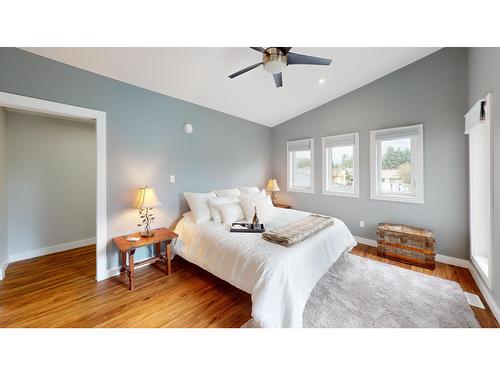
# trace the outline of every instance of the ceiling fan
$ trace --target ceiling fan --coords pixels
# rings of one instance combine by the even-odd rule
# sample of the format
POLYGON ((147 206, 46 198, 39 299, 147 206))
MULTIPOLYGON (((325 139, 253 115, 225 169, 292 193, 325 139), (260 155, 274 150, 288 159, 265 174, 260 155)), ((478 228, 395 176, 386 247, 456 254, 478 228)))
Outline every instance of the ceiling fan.
POLYGON ((322 58, 294 53, 290 51, 292 47, 270 47, 265 49, 261 47, 249 47, 252 49, 262 53, 263 55, 263 61, 245 68, 228 76, 232 79, 251 70, 263 65, 264 69, 273 75, 276 87, 278 88, 283 86, 282 72, 287 65, 305 64, 310 65, 324 65, 328 66, 333 61, 330 59, 322 58))

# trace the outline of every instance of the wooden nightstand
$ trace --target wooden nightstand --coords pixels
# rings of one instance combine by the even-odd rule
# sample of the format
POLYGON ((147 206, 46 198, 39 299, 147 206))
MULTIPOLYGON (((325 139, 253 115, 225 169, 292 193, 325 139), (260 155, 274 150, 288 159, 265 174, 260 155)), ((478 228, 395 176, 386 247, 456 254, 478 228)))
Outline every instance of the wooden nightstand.
POLYGON ((291 209, 292 207, 292 206, 287 204, 283 204, 275 203, 274 206, 280 208, 291 209))
POLYGON ((132 292, 135 288, 134 275, 134 267, 146 264, 157 263, 163 263, 165 266, 165 271, 169 276, 171 273, 171 241, 179 236, 176 233, 166 228, 158 228, 153 230, 155 234, 151 237, 141 237, 140 232, 114 238, 113 241, 121 253, 121 261, 122 265, 120 269, 120 274, 127 272, 129 280, 129 288, 132 292), (155 256, 140 262, 134 264, 134 255, 136 249, 145 246, 152 245, 155 244, 155 256), (160 251, 162 242, 165 242, 166 253, 164 257, 160 251), (141 238, 140 240, 135 242, 126 240, 127 237, 137 237, 141 238), (127 255, 129 259, 128 266, 126 261, 127 255))

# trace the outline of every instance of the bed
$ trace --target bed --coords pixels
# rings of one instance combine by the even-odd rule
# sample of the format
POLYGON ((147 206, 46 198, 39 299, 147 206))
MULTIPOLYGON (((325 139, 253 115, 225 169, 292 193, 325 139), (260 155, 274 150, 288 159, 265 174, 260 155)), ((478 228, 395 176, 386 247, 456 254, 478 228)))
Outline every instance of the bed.
MULTIPOLYGON (((230 233, 229 226, 211 221, 196 224, 189 213, 180 220, 175 230, 179 237, 173 247, 174 253, 206 270, 251 295, 252 301, 252 317, 262 328, 295 327, 302 327, 302 314, 309 295, 318 281, 341 255, 356 245, 356 241, 344 223, 336 218, 334 225, 322 230, 311 237, 288 248, 263 240, 260 233, 230 233)), ((306 217, 311 213, 296 210, 276 208, 271 216, 264 222, 266 230, 275 229, 306 217)))

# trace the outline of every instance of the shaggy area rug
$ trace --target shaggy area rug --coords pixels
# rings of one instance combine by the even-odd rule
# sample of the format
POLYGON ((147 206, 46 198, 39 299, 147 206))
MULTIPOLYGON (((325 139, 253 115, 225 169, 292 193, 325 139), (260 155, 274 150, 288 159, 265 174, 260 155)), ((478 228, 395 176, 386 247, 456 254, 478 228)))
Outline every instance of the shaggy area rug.
MULTIPOLYGON (((479 328, 479 324, 466 299, 463 291, 458 283, 404 269, 346 253, 339 259, 316 285, 309 298, 304 311, 304 327, 313 328, 463 328, 479 328)), ((252 319, 241 327, 247 328, 256 327, 256 323, 252 319)))

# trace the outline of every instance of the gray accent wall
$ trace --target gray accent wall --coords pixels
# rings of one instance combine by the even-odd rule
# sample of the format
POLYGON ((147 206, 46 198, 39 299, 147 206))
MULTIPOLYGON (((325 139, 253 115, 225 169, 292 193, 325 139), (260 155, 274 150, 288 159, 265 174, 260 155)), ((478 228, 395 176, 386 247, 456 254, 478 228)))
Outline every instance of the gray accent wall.
MULTIPOLYGON (((137 188, 146 185, 154 187, 163 206, 157 210, 157 220, 153 225, 172 227, 187 208, 187 204, 182 195, 183 191, 204 192, 214 189, 256 185, 262 187, 270 176, 271 134, 270 128, 187 102, 159 94, 63 64, 14 48, 0 48, 0 91, 38 98, 103 111, 107 113, 107 202, 108 238, 135 231, 138 220, 137 210, 130 208, 137 188), (183 132, 183 126, 187 121, 193 124, 194 132, 189 135, 183 132), (176 184, 169 184, 169 175, 176 175, 176 184)), ((108 247, 108 268, 114 268, 118 262, 117 252, 110 240, 108 247)))
POLYGON ((437 239, 437 253, 468 260, 469 249, 468 208, 468 152, 464 128, 464 116, 467 106, 467 49, 457 48, 446 48, 328 103, 272 128, 272 171, 282 190, 278 195, 278 201, 291 204, 298 209, 336 216, 345 222, 354 235, 376 240, 376 227, 379 222, 403 223, 433 230, 437 239), (417 204, 370 200, 370 183, 369 130, 416 124, 424 124, 424 204, 417 204), (321 137, 348 133, 360 131, 360 199, 321 195, 321 137), (312 137, 315 143, 315 194, 287 192, 286 141, 312 137), (365 221, 365 228, 359 228, 360 219, 365 221))
MULTIPOLYGON (((493 139, 493 193, 500 193, 500 48, 469 48, 468 73, 468 106, 470 107, 489 92, 493 93, 492 123, 493 139)), ((493 229, 492 274, 492 283, 493 289, 492 293, 497 305, 500 306, 500 288, 498 287, 500 280, 500 198, 493 196, 493 229)))
POLYGON ((5 139, 6 135, 6 117, 4 108, 0 107, 0 280, 3 276, 3 266, 8 257, 7 246, 8 233, 7 228, 7 201, 6 168, 6 143, 5 139))
POLYGON ((8 231, 9 235, 8 248, 9 258, 17 254, 71 242, 96 238, 96 147, 95 124, 45 116, 7 111, 6 115, 8 210, 8 231))

